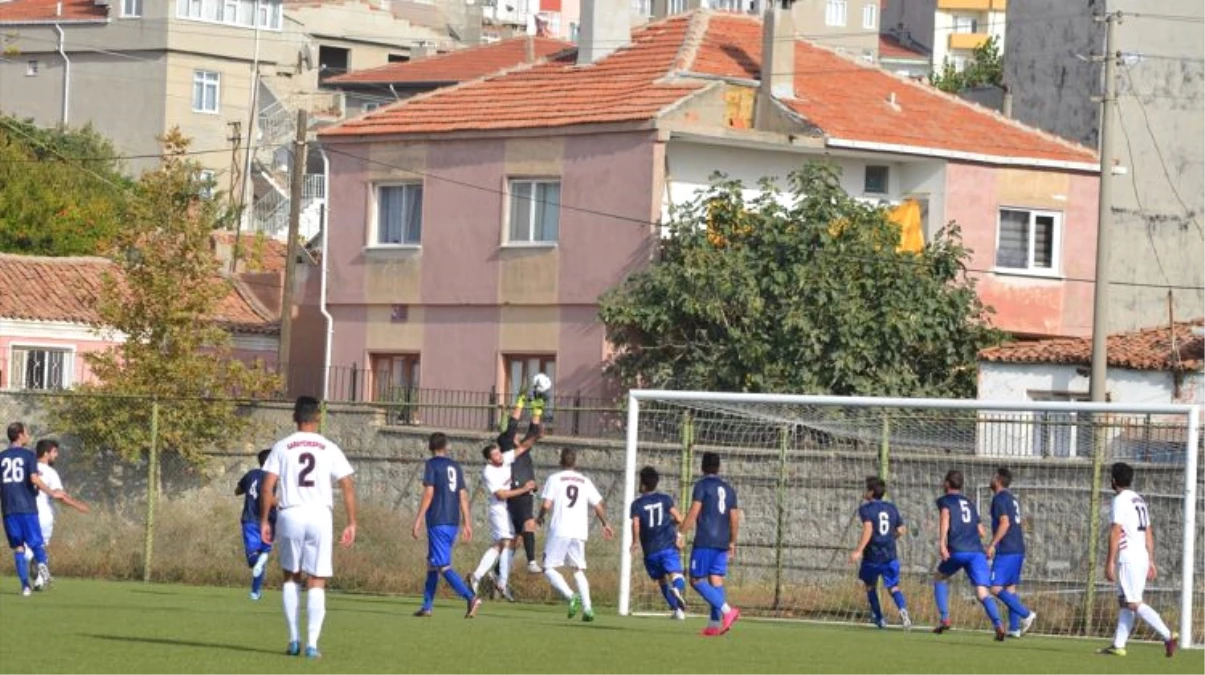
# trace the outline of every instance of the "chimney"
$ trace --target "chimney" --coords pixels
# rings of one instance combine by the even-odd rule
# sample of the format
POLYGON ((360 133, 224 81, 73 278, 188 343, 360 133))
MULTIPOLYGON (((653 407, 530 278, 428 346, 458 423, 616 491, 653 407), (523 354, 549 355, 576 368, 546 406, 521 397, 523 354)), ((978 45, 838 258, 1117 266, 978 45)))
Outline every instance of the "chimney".
POLYGON ((582 0, 577 65, 587 65, 596 62, 629 43, 631 33, 630 0, 582 0))
POLYGON ((764 15, 761 84, 760 96, 773 96, 777 98, 794 98, 795 60, 795 28, 791 7, 793 0, 772 0, 764 15))
POLYGON ((524 62, 529 64, 535 62, 535 52, 534 37, 530 35, 524 36, 524 62))

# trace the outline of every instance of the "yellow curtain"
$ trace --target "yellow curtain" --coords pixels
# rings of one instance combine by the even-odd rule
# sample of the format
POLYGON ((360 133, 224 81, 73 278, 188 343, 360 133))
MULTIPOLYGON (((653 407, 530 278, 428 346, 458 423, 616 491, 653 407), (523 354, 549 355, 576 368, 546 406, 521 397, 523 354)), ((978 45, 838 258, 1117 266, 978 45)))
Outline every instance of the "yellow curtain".
POLYGON ((924 246, 924 238, 921 217, 921 207, 917 201, 909 199, 892 209, 889 213, 889 220, 901 226, 901 240, 897 251, 920 252, 924 246))

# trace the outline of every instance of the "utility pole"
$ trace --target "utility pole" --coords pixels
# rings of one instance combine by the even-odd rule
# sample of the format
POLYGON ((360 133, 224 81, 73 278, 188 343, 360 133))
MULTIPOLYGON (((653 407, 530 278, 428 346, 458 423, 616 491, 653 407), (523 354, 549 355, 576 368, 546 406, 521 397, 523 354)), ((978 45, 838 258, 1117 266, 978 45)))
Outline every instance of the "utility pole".
MULTIPOLYGON (((235 214, 241 218, 241 197, 237 196, 236 189, 241 187, 240 179, 241 177, 239 155, 242 138, 240 121, 236 120, 228 122, 231 131, 226 140, 231 143, 232 149, 231 166, 228 196, 231 204, 235 206, 235 214)), ((233 242, 233 249, 231 257, 230 273, 233 274, 237 272, 238 247, 240 243, 237 234, 233 242)))
POLYGON ((296 262, 298 254, 300 220, 307 155, 308 112, 303 108, 298 111, 292 166, 291 170, 288 239, 281 308, 280 344, 278 350, 278 366, 283 374, 285 391, 288 391, 290 371, 289 365, 296 262))
POLYGON ((1121 12, 1112 12, 1095 18, 1106 23, 1106 38, 1103 58, 1099 57, 1105 63, 1104 94, 1101 100, 1100 178, 1098 212, 1098 232, 1096 258, 1090 383, 1090 397, 1093 402, 1105 402, 1107 393, 1107 354, 1109 283, 1109 260, 1113 230, 1112 191, 1114 176, 1114 138, 1116 123, 1116 67, 1120 57, 1116 41, 1116 28, 1121 19, 1121 12))

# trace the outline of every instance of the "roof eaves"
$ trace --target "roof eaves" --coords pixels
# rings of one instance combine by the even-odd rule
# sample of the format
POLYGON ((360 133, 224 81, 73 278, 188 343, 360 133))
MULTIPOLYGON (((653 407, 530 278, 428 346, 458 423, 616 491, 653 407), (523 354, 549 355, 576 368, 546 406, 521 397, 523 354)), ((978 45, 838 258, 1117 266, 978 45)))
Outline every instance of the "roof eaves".
POLYGON ((909 145, 835 138, 829 137, 828 146, 836 148, 885 152, 908 155, 918 155, 996 165, 1046 168, 1095 173, 1100 173, 1100 163, 1083 162, 1027 157, 1017 157, 986 154, 915 145, 909 145))
POLYGON ((103 24, 110 23, 110 18, 91 18, 68 19, 60 18, 38 19, 18 19, 14 20, 0 19, 0 25, 10 26, 29 25, 71 25, 94 24, 103 24))

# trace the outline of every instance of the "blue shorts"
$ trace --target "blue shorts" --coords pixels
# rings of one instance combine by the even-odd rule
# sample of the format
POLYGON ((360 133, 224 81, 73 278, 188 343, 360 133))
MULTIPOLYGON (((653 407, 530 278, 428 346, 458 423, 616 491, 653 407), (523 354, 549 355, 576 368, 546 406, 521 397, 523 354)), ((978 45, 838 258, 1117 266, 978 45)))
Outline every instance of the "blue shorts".
POLYGON ((437 525, 427 527, 428 541, 428 564, 432 567, 449 567, 452 563, 452 550, 460 527, 453 525, 437 525))
POLYGON ((884 563, 878 563, 862 562, 859 571, 859 579, 865 584, 872 587, 876 586, 879 577, 881 576, 885 588, 890 589, 898 586, 900 578, 900 564, 898 560, 894 560, 884 563))
POLYGON ((938 567, 938 572, 945 576, 950 577, 960 570, 965 570, 971 584, 976 587, 981 586, 986 587, 990 586, 990 574, 986 554, 982 552, 953 552, 949 559, 941 563, 938 567))
POLYGON ((698 548, 692 548, 690 564, 690 574, 692 578, 701 578, 709 576, 725 576, 727 571, 728 549, 698 548))
POLYGON ((680 574, 684 571, 677 548, 667 548, 644 557, 645 568, 650 578, 658 581, 671 574, 680 574))
POLYGON ((254 567, 260 553, 270 553, 272 549, 272 544, 267 544, 262 541, 259 522, 242 522, 242 531, 246 557, 249 567, 254 567))
POLYGON ((4 516, 3 521, 5 534, 10 548, 14 550, 27 544, 34 548, 44 545, 40 522, 36 513, 24 513, 20 514, 13 514, 4 516))
POLYGON ((1025 556, 1023 552, 1015 554, 997 554, 992 562, 990 580, 990 585, 1004 587, 1020 584, 1021 574, 1025 556))

